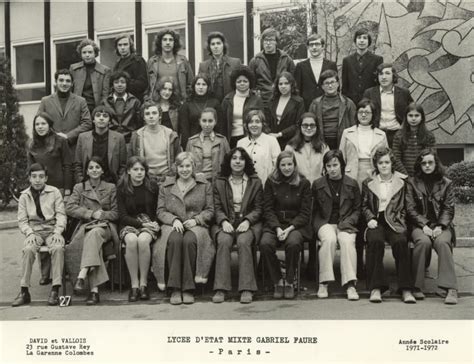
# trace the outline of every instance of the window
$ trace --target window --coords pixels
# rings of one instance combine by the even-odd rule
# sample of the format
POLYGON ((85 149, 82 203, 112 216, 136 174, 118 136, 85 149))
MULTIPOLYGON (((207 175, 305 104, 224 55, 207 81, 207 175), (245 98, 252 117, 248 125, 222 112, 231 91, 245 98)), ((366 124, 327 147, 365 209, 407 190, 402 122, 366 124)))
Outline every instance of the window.
POLYGON ((59 41, 55 43, 56 49, 56 71, 64 68, 69 69, 70 65, 77 62, 81 61, 80 55, 76 52, 76 48, 83 38, 79 39, 59 41))
MULTIPOLYGON (((100 63, 105 65, 113 69, 114 66, 118 57, 115 51, 115 37, 123 32, 119 33, 111 34, 104 36, 99 36, 99 44, 100 52, 99 56, 100 58, 100 63)), ((133 40, 135 35, 131 34, 133 40)), ((140 49, 139 52, 140 54, 140 49)))
POLYGON ((6 54, 5 53, 5 49, 4 47, 0 47, 0 59, 3 58, 5 58, 6 54))
POLYGON ((147 42, 148 58, 155 54, 155 45, 154 47, 155 38, 160 31, 166 29, 170 29, 178 33, 180 37, 181 48, 177 53, 187 57, 186 46, 186 32, 185 25, 176 25, 174 26, 170 26, 155 28, 147 30, 147 42))
POLYGON ((46 94, 45 89, 44 76, 45 78, 44 65, 44 51, 43 42, 34 44, 20 45, 14 46, 14 72, 16 83, 16 87, 19 101, 28 101, 39 100, 46 94))
POLYGON ((228 53, 230 56, 239 58, 245 62, 244 53, 244 32, 243 17, 234 17, 236 18, 231 18, 201 22, 201 40, 202 54, 201 60, 204 60, 210 57, 207 50, 207 35, 213 31, 220 31, 225 35, 228 45, 228 53))

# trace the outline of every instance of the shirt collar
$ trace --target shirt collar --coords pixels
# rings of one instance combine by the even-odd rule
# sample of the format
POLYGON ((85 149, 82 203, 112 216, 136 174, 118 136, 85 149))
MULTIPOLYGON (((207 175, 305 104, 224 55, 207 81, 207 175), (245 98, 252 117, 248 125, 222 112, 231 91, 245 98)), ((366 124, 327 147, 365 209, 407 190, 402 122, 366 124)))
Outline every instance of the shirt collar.
MULTIPOLYGON (((128 93, 125 93, 122 98, 123 98, 124 102, 126 102, 128 97, 128 93)), ((117 101, 118 97, 114 92, 113 96, 114 104, 117 101)))
MULTIPOLYGON (((246 183, 248 180, 248 176, 244 173, 242 177, 244 183, 246 183)), ((231 173, 228 178, 229 182, 232 182, 233 181, 233 177, 231 173)))
POLYGON ((393 175, 394 176, 392 173, 392 178, 389 180, 383 180, 380 175, 379 173, 377 176, 377 177, 380 183, 392 183, 393 179, 393 175))
MULTIPOLYGON (((199 135, 199 137, 201 141, 201 143, 204 143, 205 137, 204 133, 202 131, 199 135)), ((215 137, 215 133, 213 130, 210 135, 209 136, 209 137, 212 143, 213 141, 214 143, 215 137)))
POLYGON ((257 139, 252 139, 249 135, 248 138, 249 141, 248 145, 256 144, 258 145, 262 145, 261 139, 262 140, 264 138, 262 138, 264 134, 263 131, 257 139))
POLYGON ((382 87, 380 87, 380 93, 383 94, 381 93, 389 94, 393 94, 394 92, 394 87, 393 85, 390 91, 384 91, 382 87))

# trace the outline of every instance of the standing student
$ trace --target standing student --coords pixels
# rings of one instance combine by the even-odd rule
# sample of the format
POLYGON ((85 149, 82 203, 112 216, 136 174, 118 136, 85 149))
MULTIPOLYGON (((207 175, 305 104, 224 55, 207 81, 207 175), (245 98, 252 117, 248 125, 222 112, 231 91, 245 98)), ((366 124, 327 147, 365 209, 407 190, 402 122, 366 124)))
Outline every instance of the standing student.
POLYGON ((228 49, 228 45, 225 37, 223 33, 215 31, 208 34, 207 39, 207 47, 210 57, 206 60, 200 63, 198 74, 206 74, 209 80, 210 80, 209 89, 217 99, 220 103, 225 96, 233 90, 231 82, 231 74, 233 70, 241 66, 241 59, 227 56, 228 49))
POLYGON ((324 59, 325 45, 325 41, 321 35, 317 34, 313 34, 308 37, 306 43, 309 53, 309 58, 296 64, 295 71, 295 77, 300 96, 304 99, 305 106, 305 110, 309 110, 309 107, 312 101, 323 94, 322 82, 321 81, 320 76, 324 71, 329 70, 337 71, 337 67, 336 63, 325 58, 324 59))
POLYGON ((305 112, 304 102, 302 98, 297 95, 296 83, 292 74, 288 72, 284 71, 275 79, 273 97, 270 106, 270 118, 269 122, 270 132, 269 134, 277 138, 281 149, 284 149, 287 143, 295 134, 300 116, 305 112))
POLYGON ((373 157, 373 164, 375 168, 375 176, 365 180, 362 189, 362 213, 367 223, 367 229, 365 234, 367 243, 366 259, 367 269, 367 280, 370 291, 370 302, 378 303, 382 302, 382 293, 388 289, 383 260, 386 241, 390 244, 396 264, 398 280, 398 289, 402 294, 403 303, 417 303, 412 293, 413 286, 407 237, 406 214, 405 203, 406 187, 404 179, 406 176, 394 171, 394 156, 388 147, 378 148, 373 157))
POLYGON ((77 95, 81 96, 86 100, 89 111, 92 112, 94 108, 100 104, 109 94, 110 82, 110 70, 107 66, 103 65, 96 61, 96 58, 99 54, 99 48, 93 40, 89 39, 83 39, 75 49, 83 61, 72 64, 70 68, 74 81, 74 85, 73 92, 77 95))
POLYGON ((22 251, 22 266, 21 291, 12 303, 13 308, 32 302, 29 291, 32 269, 36 254, 41 246, 46 245, 51 255, 52 273, 52 288, 47 301, 48 305, 54 306, 59 304, 59 289, 61 285, 64 263, 64 246, 65 242, 62 234, 66 226, 66 217, 62 195, 57 188, 46 184, 48 178, 46 168, 39 163, 35 163, 30 166, 28 173, 30 185, 26 190, 22 191, 18 205, 18 222, 20 230, 26 237, 22 251))
POLYGON ((151 249, 150 244, 156 240, 160 229, 156 216, 156 210, 158 191, 157 186, 151 182, 148 176, 148 166, 144 158, 137 156, 131 156, 127 162, 126 174, 121 179, 117 188, 118 211, 120 222, 120 240, 125 243, 125 258, 131 281, 131 287, 128 298, 131 303, 140 300, 146 300, 150 298, 147 279, 151 260, 151 249))
POLYGON ((390 148, 392 147, 394 135, 401 127, 402 122, 405 118, 405 114, 407 107, 413 100, 408 89, 403 88, 397 85, 398 76, 395 69, 391 63, 383 63, 377 66, 377 81, 378 85, 365 90, 363 97, 369 99, 373 102, 375 107, 374 124, 386 133, 388 142, 390 148))
POLYGON ((262 229, 261 217, 263 210, 263 190, 261 182, 255 172, 251 158, 243 148, 236 147, 225 155, 220 176, 215 181, 214 192, 215 218, 216 224, 212 230, 217 247, 216 262, 216 269, 214 285, 215 294, 211 300, 215 303, 220 303, 224 301, 226 292, 231 291, 231 248, 235 241, 239 255, 239 277, 238 290, 241 294, 240 303, 252 303, 252 295, 257 289, 252 250, 252 246, 260 240, 262 229))
POLYGON ((299 174, 294 154, 288 151, 284 151, 278 156, 274 172, 266 182, 264 190, 264 229, 260 244, 260 250, 265 266, 270 274, 270 278, 274 285, 274 298, 285 298, 290 299, 294 298, 294 280, 299 257, 304 241, 309 241, 313 236, 309 225, 311 212, 311 190, 309 181, 299 174), (284 281, 280 268, 280 264, 276 255, 276 247, 283 244, 285 248, 285 257, 286 277, 284 281))
POLYGON ((159 32, 156 37, 154 43, 155 49, 155 53, 148 61, 147 66, 149 78, 149 84, 148 97, 156 101, 155 94, 159 93, 158 87, 158 81, 164 77, 171 77, 176 87, 175 92, 183 102, 188 98, 191 92, 191 86, 193 79, 194 73, 190 64, 186 57, 178 53, 181 47, 179 34, 173 30, 166 29, 159 32))
POLYGON ((207 107, 202 110, 199 122, 201 128, 201 132, 192 136, 187 142, 186 151, 191 153, 193 155, 196 166, 195 172, 203 173, 206 179, 211 182, 215 180, 220 171, 222 162, 224 161, 224 157, 230 149, 227 139, 222 135, 214 132, 217 120, 217 113, 215 109, 207 107))
POLYGON ((119 71, 112 73, 110 79, 112 86, 112 92, 102 103, 115 113, 109 116, 111 117, 109 129, 120 133, 124 136, 126 144, 130 144, 131 133, 143 125, 140 114, 140 109, 141 103, 134 95, 127 91, 130 83, 130 78, 127 72, 123 71, 119 71))
POLYGON ((284 71, 294 73, 295 66, 291 57, 285 52, 277 48, 280 37, 279 32, 273 28, 266 28, 261 35, 261 43, 262 51, 249 61, 249 67, 255 75, 256 79, 256 88, 265 106, 268 106, 272 96, 272 90, 276 77, 284 71))
POLYGON ((395 135, 393 142, 393 152, 397 160, 396 163, 395 169, 400 172, 414 177, 414 170, 415 162, 419 154, 423 149, 435 146, 436 142, 433 133, 427 129, 424 109, 421 105, 414 103, 410 103, 405 111, 404 120, 400 129, 395 135))
POLYGON ((348 97, 357 105, 362 98, 365 90, 376 85, 376 72, 377 66, 383 62, 383 57, 374 54, 368 50, 372 42, 372 38, 367 29, 361 28, 354 33, 353 41, 356 47, 356 51, 343 59, 342 68, 342 94, 348 97))
POLYGON ((438 270, 437 285, 446 293, 445 304, 457 304, 457 282, 453 257, 453 248, 455 244, 455 234, 453 221, 455 207, 452 183, 444 174, 444 169, 434 149, 428 148, 421 151, 415 163, 415 176, 409 179, 406 202, 407 217, 412 230, 411 237, 415 245, 413 252, 412 269, 415 277, 415 289, 414 296, 418 299, 424 299, 425 267, 426 261, 430 259, 432 247, 438 254, 438 270))
POLYGON ((132 94, 141 102, 143 102, 143 98, 148 86, 148 76, 146 62, 140 55, 136 53, 133 40, 129 34, 120 34, 115 38, 114 43, 115 51, 118 57, 119 56, 113 68, 114 72, 119 71, 123 71, 127 72, 130 78, 130 82, 128 84, 128 91, 132 94))

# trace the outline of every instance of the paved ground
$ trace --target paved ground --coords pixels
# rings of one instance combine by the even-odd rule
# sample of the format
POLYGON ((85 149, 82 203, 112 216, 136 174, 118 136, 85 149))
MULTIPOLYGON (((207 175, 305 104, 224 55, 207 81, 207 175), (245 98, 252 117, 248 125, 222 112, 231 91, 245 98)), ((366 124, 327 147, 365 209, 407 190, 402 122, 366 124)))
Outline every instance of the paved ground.
MULTIPOLYGON (((339 286, 330 286, 330 292, 334 298, 326 300, 316 299, 316 283, 304 280, 302 285, 306 288, 295 301, 273 300, 268 292, 258 293, 251 305, 240 305, 237 295, 230 296, 230 301, 219 305, 210 303, 212 292, 210 288, 198 292, 195 305, 174 307, 169 304, 169 298, 153 290, 151 301, 146 303, 128 304, 127 299, 127 291, 120 293, 116 290, 112 293, 106 286, 101 292, 101 305, 91 309, 84 304, 84 297, 72 296, 72 306, 63 308, 46 306, 46 300, 50 287, 39 286, 37 282, 39 277, 36 263, 34 270, 31 290, 33 304, 15 309, 10 306, 19 289, 21 248, 23 238, 17 229, 0 231, 0 320, 126 320, 207 319, 231 319, 235 320, 252 319, 330 319, 474 319, 474 248, 456 248, 454 252, 460 295, 460 303, 456 306, 445 306, 441 299, 435 295, 436 287, 434 278, 427 279, 427 299, 414 305, 404 305, 395 293, 389 293, 382 304, 372 304, 368 302, 368 294, 363 280, 357 284, 361 297, 360 302, 348 302, 339 286)), ((391 291, 396 292, 393 258, 387 248, 385 259, 391 283, 391 291)), ((434 253, 430 271, 431 277, 436 274, 437 259, 434 253)), ((68 295, 72 291, 69 284, 68 295)))

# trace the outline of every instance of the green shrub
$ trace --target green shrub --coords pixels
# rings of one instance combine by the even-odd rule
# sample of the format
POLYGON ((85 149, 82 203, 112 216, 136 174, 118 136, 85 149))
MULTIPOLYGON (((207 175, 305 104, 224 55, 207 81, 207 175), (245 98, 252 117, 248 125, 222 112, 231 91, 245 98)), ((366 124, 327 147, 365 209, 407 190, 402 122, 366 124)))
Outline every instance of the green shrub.
POLYGON ((469 187, 474 188, 474 162, 468 162, 464 161, 462 162, 456 163, 450 166, 447 171, 447 177, 452 180, 453 186, 460 187, 469 187))
POLYGON ((456 200, 457 203, 467 204, 474 203, 474 187, 464 187, 458 186, 453 188, 454 193, 456 200))

